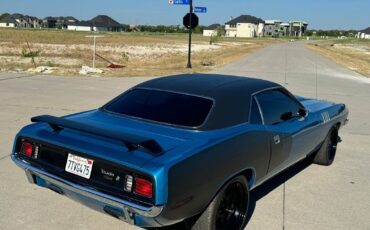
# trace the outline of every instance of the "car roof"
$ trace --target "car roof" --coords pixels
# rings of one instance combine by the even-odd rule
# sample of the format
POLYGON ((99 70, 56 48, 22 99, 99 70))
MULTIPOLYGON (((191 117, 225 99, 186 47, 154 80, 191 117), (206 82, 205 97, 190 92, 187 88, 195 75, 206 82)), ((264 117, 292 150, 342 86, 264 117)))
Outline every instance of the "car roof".
POLYGON ((249 112, 252 94, 271 88, 281 87, 279 84, 264 80, 254 78, 235 76, 211 74, 185 74, 179 75, 158 78, 142 83, 134 88, 143 88, 161 90, 174 92, 194 95, 213 99, 215 103, 214 107, 208 119, 202 127, 199 127, 200 130, 206 130, 223 128, 242 123, 247 122, 249 117, 249 112))

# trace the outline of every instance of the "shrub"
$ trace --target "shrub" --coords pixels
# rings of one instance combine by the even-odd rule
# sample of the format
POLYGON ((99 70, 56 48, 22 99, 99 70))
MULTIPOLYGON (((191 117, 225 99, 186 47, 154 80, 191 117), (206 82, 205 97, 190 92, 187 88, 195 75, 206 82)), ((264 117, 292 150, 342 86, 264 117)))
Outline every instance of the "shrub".
POLYGON ((54 67, 57 65, 51 61, 47 61, 46 64, 47 67, 54 67))
POLYGON ((28 51, 26 48, 22 48, 21 55, 22 57, 27 58, 31 58, 38 57, 41 51, 40 50, 32 51, 28 51))
POLYGON ((126 52, 122 53, 122 57, 121 55, 123 61, 126 62, 130 61, 129 60, 129 54, 126 52))
POLYGON ((210 43, 211 45, 219 41, 219 36, 211 36, 210 39, 210 43))

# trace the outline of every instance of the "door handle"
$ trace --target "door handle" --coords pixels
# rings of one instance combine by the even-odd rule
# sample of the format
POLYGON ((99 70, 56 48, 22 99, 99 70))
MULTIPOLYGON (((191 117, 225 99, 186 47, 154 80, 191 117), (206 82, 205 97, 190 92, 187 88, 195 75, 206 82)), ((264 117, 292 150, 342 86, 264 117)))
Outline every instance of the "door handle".
POLYGON ((280 140, 280 136, 279 135, 275 135, 273 138, 275 144, 279 144, 281 141, 280 140))

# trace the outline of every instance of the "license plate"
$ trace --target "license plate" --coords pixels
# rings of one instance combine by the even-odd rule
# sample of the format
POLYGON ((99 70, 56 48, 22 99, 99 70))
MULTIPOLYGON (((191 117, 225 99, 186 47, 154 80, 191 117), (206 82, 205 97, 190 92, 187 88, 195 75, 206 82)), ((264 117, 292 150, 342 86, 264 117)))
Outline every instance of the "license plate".
POLYGON ((89 179, 91 175, 93 164, 94 161, 89 159, 84 158, 79 156, 74 155, 70 153, 69 152, 65 168, 65 171, 84 178, 89 179))

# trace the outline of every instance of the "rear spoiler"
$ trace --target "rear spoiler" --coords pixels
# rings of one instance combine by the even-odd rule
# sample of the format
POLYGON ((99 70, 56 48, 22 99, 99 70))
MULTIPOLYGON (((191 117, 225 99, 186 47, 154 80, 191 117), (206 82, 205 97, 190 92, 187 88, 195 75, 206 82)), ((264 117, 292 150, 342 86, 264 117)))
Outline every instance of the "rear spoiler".
POLYGON ((123 142, 130 152, 136 150, 140 148, 144 150, 153 154, 158 155, 162 153, 163 151, 162 147, 153 139, 148 138, 137 135, 127 133, 118 131, 113 131, 106 129, 92 126, 63 118, 60 118, 48 115, 44 115, 31 118, 31 122, 37 122, 46 123, 56 132, 62 131, 65 128, 71 129, 95 135, 112 139, 123 142))

